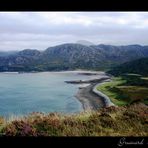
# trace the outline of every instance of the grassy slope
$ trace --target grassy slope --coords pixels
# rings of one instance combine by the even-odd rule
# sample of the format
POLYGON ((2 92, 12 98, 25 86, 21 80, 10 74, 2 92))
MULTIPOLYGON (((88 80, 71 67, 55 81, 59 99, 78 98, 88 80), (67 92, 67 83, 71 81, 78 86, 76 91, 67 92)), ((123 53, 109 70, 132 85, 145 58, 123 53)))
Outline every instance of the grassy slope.
POLYGON ((138 75, 131 74, 120 77, 114 77, 112 81, 113 82, 108 82, 98 87, 97 89, 105 94, 110 98, 113 103, 119 106, 126 105, 138 100, 144 102, 146 105, 148 102, 148 82, 147 78, 144 78, 138 75))
POLYGON ((125 81, 120 78, 114 78, 113 81, 109 82, 107 82, 97 87, 97 89, 105 94, 110 98, 113 103, 119 106, 122 105, 126 105, 128 104, 127 101, 128 103, 127 99, 124 99, 124 95, 122 94, 121 93, 117 88, 117 86, 122 84, 122 83, 125 81), (118 94, 117 92, 118 90, 118 94))
POLYGON ((63 115, 55 113, 51 113, 46 115, 41 113, 35 113, 31 114, 28 116, 21 119, 17 119, 13 121, 6 123, 3 119, 3 118, 0 119, 1 123, 1 134, 4 134, 8 136, 148 136, 148 117, 147 119, 148 112, 147 114, 148 107, 141 103, 137 103, 139 104, 133 104, 129 106, 123 107, 114 107, 104 108, 98 111, 85 112, 73 115, 63 115))

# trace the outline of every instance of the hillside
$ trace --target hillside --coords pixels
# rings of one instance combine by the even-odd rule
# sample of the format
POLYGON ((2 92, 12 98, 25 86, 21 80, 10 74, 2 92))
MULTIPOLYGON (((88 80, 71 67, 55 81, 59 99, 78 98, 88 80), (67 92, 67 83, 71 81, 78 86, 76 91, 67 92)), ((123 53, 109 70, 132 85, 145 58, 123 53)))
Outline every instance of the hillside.
POLYGON ((125 64, 122 64, 119 66, 113 68, 109 71, 108 72, 108 73, 116 76, 123 75, 125 73, 133 73, 142 75, 147 76, 148 76, 148 58, 143 58, 136 60, 124 63, 125 64))
POLYGON ((148 136, 148 120, 147 115, 148 107, 145 105, 141 103, 137 103, 129 106, 123 107, 116 107, 102 108, 101 110, 95 111, 83 112, 78 114, 68 115, 64 115, 56 113, 42 114, 44 113, 33 113, 26 117, 15 119, 12 121, 7 122, 2 118, 0 118, 0 134, 6 136, 148 136))
POLYGON ((68 44, 64 44, 52 47, 50 47, 43 51, 39 51, 35 49, 26 49, 7 56, 0 56, 0 71, 46 71, 67 70, 82 69, 103 70, 109 69, 114 66, 133 60, 145 57, 148 57, 148 46, 135 45, 121 46, 103 45, 105 44, 87 46, 79 44, 70 43, 68 44))

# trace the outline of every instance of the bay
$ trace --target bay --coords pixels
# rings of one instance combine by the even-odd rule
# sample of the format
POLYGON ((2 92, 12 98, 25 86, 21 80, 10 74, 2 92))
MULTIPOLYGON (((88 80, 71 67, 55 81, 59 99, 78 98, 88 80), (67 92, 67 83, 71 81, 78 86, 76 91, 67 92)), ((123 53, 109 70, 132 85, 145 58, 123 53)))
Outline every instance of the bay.
POLYGON ((78 85, 68 84, 63 81, 76 80, 80 80, 90 79, 92 76, 81 75, 76 72, 40 72, 38 73, 20 73, 22 74, 16 73, 0 73, 0 116, 4 116, 8 117, 14 115, 26 115, 32 112, 42 112, 46 113, 51 112, 74 113, 75 113, 79 112, 83 110, 82 107, 81 103, 75 98, 75 95, 78 90, 78 85))

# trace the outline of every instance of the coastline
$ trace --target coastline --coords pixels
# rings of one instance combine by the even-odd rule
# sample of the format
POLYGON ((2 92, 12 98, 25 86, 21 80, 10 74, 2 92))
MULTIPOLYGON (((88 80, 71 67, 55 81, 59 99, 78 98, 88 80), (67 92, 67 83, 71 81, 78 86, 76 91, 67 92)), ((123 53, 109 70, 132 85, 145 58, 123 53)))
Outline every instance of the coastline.
MULTIPOLYGON (((104 71, 100 71, 90 70, 79 69, 77 70, 66 70, 52 71, 0 71, 0 73, 7 73, 5 74, 9 73, 7 74, 11 73, 9 74, 14 73, 20 74, 23 73, 73 73, 83 75, 104 75, 105 72, 104 71)), ((108 76, 108 74, 105 75, 108 76)))
POLYGON ((84 110, 98 110, 96 109, 100 108, 104 107, 104 103, 97 95, 92 92, 92 90, 95 85, 96 84, 90 84, 89 86, 79 89, 76 95, 75 96, 81 103, 84 110))
POLYGON ((104 83, 109 80, 110 80, 110 77, 106 78, 107 79, 100 78, 100 82, 98 78, 98 82, 92 83, 94 82, 90 82, 90 85, 82 88, 78 90, 77 94, 75 96, 81 103, 83 108, 85 111, 88 110, 97 110, 104 107, 115 106, 106 95, 96 89, 97 86, 102 84, 103 83, 104 83))

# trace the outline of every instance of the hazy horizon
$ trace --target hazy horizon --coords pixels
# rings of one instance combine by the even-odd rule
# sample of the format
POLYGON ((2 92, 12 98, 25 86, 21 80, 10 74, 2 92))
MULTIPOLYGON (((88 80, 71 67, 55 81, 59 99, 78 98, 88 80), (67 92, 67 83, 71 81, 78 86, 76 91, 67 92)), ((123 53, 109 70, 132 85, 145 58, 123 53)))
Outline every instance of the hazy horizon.
POLYGON ((147 41, 148 35, 148 12, 0 12, 0 19, 2 20, 0 23, 0 51, 17 51, 25 49, 33 49, 44 50, 49 47, 67 43, 75 43, 80 40, 85 40, 91 42, 96 45, 102 44, 113 45, 131 45, 135 44, 144 45, 148 45, 147 41))

